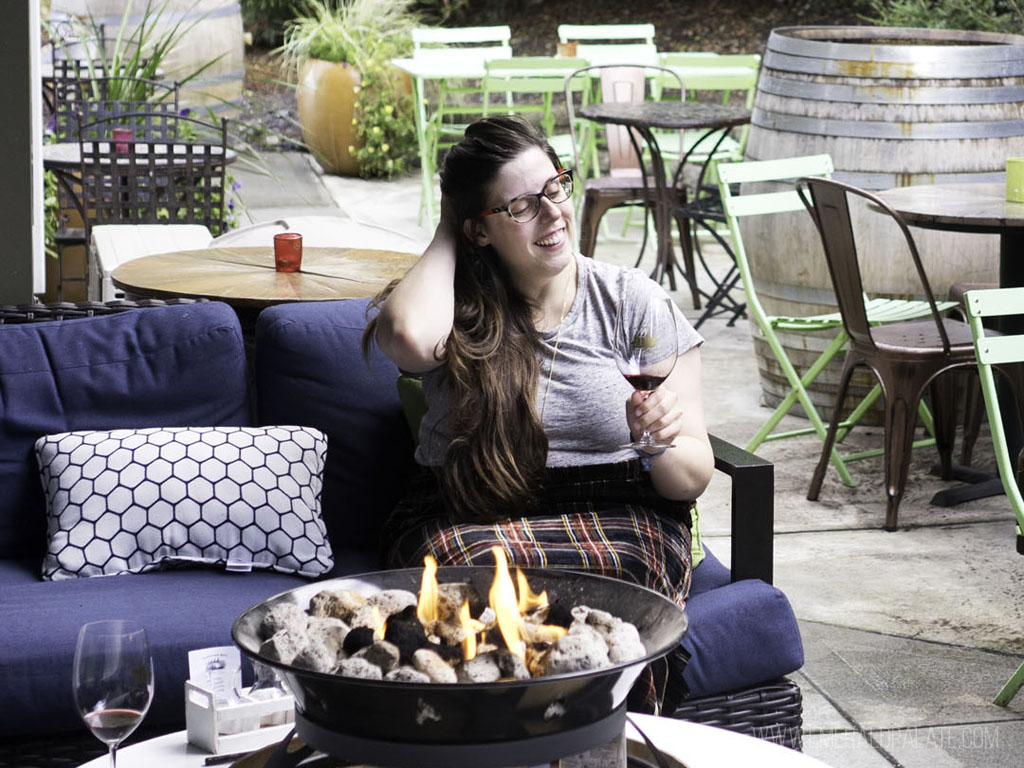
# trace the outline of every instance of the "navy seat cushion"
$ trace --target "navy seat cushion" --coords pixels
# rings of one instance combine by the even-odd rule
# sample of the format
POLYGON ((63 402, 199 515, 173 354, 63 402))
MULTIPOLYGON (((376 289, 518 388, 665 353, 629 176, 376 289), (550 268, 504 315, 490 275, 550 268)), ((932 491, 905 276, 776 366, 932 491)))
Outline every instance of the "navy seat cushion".
POLYGON ((343 555, 345 549, 379 551, 379 532, 382 521, 401 496, 413 466, 413 444, 397 395, 398 368, 375 347, 368 363, 361 353, 361 337, 366 324, 367 300, 347 300, 279 305, 263 310, 256 324, 255 369, 257 392, 257 420, 259 424, 293 424, 315 427, 329 435, 322 498, 322 513, 335 554, 336 574, 347 568, 343 555))
POLYGON ((45 548, 45 500, 33 450, 34 442, 43 435, 78 430, 130 428, 161 426, 248 426, 251 421, 243 344, 237 315, 224 303, 204 302, 153 308, 75 320, 0 326, 0 497, 4 509, 0 517, 0 558, 42 554, 45 548))
POLYGON ((787 597, 778 589, 760 580, 754 579, 728 583, 728 571, 707 549, 706 559, 694 570, 693 585, 686 607, 689 623, 682 645, 692 656, 682 673, 691 697, 709 696, 777 679, 800 668, 804 663, 803 647, 796 619, 787 597), (724 572, 725 582, 719 581, 724 572))
POLYGON ((7 560, 0 574, 0 614, 6 618, 0 636, 0 679, 4 693, 0 700, 0 735, 24 735, 79 730, 84 726, 73 705, 71 682, 74 650, 79 629, 85 622, 128 617, 145 625, 154 662, 155 690, 153 705, 144 722, 148 725, 164 725, 171 729, 184 727, 184 682, 188 677, 188 650, 232 644, 231 628, 237 616, 254 604, 280 592, 308 582, 299 576, 263 572, 229 573, 221 570, 199 569, 42 582, 38 578, 38 559, 7 560))

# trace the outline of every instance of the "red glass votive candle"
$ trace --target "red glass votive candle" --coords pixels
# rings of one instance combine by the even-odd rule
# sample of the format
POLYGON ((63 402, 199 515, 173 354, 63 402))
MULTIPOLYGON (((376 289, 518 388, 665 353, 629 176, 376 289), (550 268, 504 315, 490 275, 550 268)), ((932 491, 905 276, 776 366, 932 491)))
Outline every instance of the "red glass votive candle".
POLYGON ((302 255, 302 234, 294 232, 287 232, 274 235, 275 269, 280 272, 295 272, 300 270, 302 255))
POLYGON ((112 137, 115 144, 115 153, 120 154, 128 154, 128 144, 133 138, 132 128, 114 128, 112 132, 112 137))

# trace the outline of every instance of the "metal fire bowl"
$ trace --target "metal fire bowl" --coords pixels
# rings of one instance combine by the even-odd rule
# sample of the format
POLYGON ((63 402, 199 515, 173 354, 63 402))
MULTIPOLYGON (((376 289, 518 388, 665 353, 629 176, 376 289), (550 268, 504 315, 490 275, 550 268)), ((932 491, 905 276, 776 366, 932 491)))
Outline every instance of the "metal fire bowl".
MULTIPOLYGON (((676 648, 688 626, 684 612, 669 599, 647 588, 602 576, 548 569, 523 569, 534 592, 547 591, 550 600, 571 606, 584 605, 604 610, 635 625, 648 652, 642 659, 598 670, 495 683, 421 684, 366 680, 314 672, 261 657, 258 629, 264 616, 276 605, 291 602, 306 610, 311 597, 324 589, 348 589, 367 595, 386 589, 405 589, 418 594, 422 569, 405 569, 370 573, 312 583, 274 596, 244 611, 234 623, 231 636, 244 654, 279 671, 295 697, 297 709, 311 722, 359 738, 430 744, 447 744, 499 742, 557 733, 595 723, 620 706, 645 665, 676 648)), ((470 582, 485 599, 494 576, 493 567, 448 567, 438 568, 437 582, 470 582)))

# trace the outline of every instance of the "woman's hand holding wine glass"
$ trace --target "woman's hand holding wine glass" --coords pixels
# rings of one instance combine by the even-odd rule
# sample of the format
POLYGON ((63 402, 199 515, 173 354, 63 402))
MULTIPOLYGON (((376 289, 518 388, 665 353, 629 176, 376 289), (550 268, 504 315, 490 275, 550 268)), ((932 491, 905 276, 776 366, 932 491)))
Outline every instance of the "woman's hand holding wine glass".
POLYGON ((138 727, 149 708, 154 691, 152 663, 145 628, 131 621, 113 620, 86 623, 79 632, 73 667, 73 689, 76 706, 85 723, 99 740, 108 745, 111 759, 111 768, 116 768, 116 750, 119 744, 138 727))
MULTIPOLYGON (((644 294, 634 290, 625 290, 619 302, 615 328, 614 349, 616 363, 621 373, 636 390, 649 396, 673 372, 678 352, 678 338, 673 304, 671 299, 651 291, 644 294)), ((649 453, 657 452, 672 447, 671 441, 658 441, 646 427, 640 438, 625 446, 649 453)))

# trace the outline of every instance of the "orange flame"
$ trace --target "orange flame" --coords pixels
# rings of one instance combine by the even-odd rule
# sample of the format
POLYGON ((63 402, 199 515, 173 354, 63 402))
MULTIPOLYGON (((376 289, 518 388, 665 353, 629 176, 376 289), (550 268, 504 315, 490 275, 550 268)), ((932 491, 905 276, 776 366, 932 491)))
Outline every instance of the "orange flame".
POLYGON ((372 606, 371 617, 371 625, 373 629, 375 640, 384 640, 386 628, 386 622, 382 617, 378 606, 372 606))
POLYGON ((424 558, 424 567, 421 579, 421 585, 419 598, 417 606, 417 616, 420 622, 425 626, 438 619, 438 606, 439 590, 436 578, 437 563, 434 557, 428 554, 424 558))
POLYGON ((481 622, 471 617, 469 602, 467 599, 462 605, 460 611, 460 623, 465 632, 462 642, 463 656, 466 661, 473 659, 476 655, 477 647, 477 634, 485 629, 485 625, 481 622))
POLYGON ((489 603, 496 614, 498 626, 509 650, 520 657, 525 659, 525 642, 521 639, 520 628, 520 615, 514 585, 508 570, 506 555, 502 548, 495 546, 491 548, 495 560, 495 575, 489 594, 489 603))
POLYGON ((548 599, 546 591, 536 594, 532 592, 525 575, 518 567, 516 573, 519 591, 518 610, 520 615, 524 615, 537 608, 548 605, 548 599))

